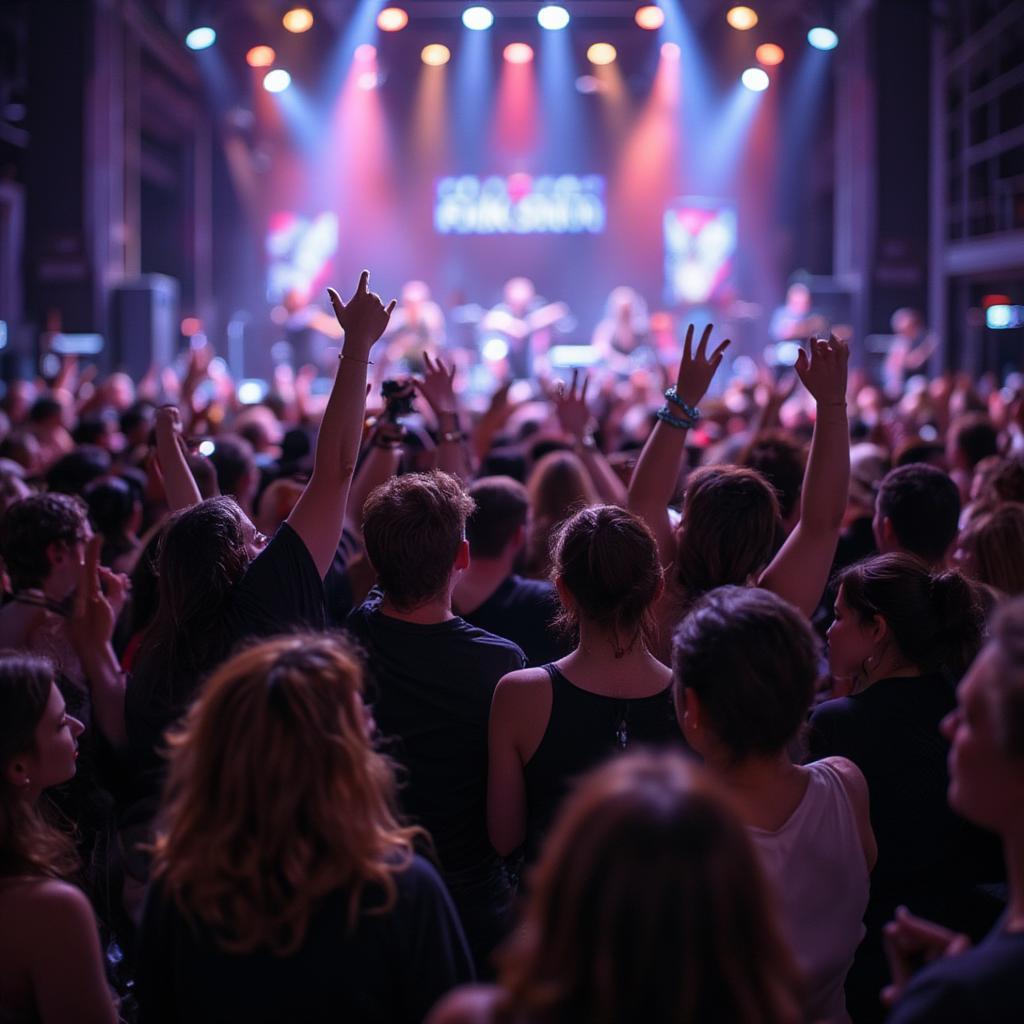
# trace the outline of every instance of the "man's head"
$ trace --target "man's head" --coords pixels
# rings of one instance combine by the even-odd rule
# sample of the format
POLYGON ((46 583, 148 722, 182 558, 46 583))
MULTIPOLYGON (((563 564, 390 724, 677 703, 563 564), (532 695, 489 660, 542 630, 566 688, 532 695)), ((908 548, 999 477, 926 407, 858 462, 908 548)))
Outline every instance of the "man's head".
POLYGON ((953 480, 942 470, 928 464, 916 463, 894 469, 883 478, 878 494, 873 524, 876 542, 880 553, 904 552, 916 555, 934 566, 942 563, 957 535, 961 503, 958 490, 953 480))
POLYGON ((259 476, 252 445, 243 437, 235 435, 225 435, 217 438, 209 458, 216 471, 218 486, 221 494, 234 497, 244 509, 250 508, 259 482, 259 476))
POLYGON ((947 460, 952 468, 972 471, 983 458, 998 454, 998 433, 988 416, 983 413, 968 413, 957 418, 950 427, 947 437, 947 460))
POLYGON ((476 506, 466 522, 466 532, 472 558, 495 560, 507 555, 513 556, 524 546, 529 505, 526 488, 520 483, 508 476, 482 477, 472 484, 468 492, 476 506))
POLYGON ((363 532, 367 555, 377 574, 380 585, 389 602, 402 611, 413 610, 449 592, 455 572, 469 565, 469 545, 465 538, 466 522, 475 505, 456 478, 441 471, 422 474, 409 474, 393 478, 370 494, 363 511, 363 532))

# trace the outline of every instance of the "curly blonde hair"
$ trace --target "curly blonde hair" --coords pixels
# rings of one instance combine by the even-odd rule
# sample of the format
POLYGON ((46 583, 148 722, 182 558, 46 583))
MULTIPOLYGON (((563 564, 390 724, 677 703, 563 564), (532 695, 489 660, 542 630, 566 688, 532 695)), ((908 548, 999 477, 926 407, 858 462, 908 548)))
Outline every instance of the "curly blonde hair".
POLYGON ((184 914, 209 926, 226 952, 242 953, 264 948, 283 956, 298 950, 317 902, 334 890, 349 892, 349 927, 356 925, 368 886, 384 893, 369 912, 386 913, 397 899, 394 875, 409 866, 418 829, 400 826, 394 808, 395 781, 391 762, 373 750, 368 734, 367 713, 362 700, 362 669, 356 656, 339 637, 320 634, 299 634, 268 640, 234 656, 211 677, 180 730, 170 736, 170 767, 164 807, 164 826, 154 845, 154 875, 184 914))

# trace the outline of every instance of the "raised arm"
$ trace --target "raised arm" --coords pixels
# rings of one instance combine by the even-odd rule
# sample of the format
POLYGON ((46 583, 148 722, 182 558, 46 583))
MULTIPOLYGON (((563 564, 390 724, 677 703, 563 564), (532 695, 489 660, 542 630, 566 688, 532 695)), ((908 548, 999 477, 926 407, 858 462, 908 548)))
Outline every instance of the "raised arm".
POLYGON ((157 455, 168 505, 172 512, 198 504, 203 499, 187 462, 182 441, 182 426, 179 411, 174 405, 164 405, 156 411, 155 426, 157 455))
POLYGON ((849 350, 845 342, 832 337, 827 340, 810 339, 807 351, 801 351, 794 369, 816 402, 816 419, 802 491, 799 522, 759 581, 759 585, 781 596, 810 616, 818 605, 828 579, 848 498, 850 468, 849 431, 846 408, 847 369, 849 350))
POLYGON ((426 400, 434 413, 438 428, 438 447, 437 468, 456 477, 467 485, 472 478, 472 469, 470 453, 466 436, 460 429, 458 401, 454 388, 455 366, 447 367, 439 357, 432 358, 429 353, 424 353, 425 373, 422 378, 414 380, 415 388, 426 400))
POLYGON ((370 493, 397 473, 401 460, 404 429, 401 425, 381 419, 374 429, 369 448, 352 483, 346 510, 346 521, 349 529, 361 537, 362 531, 362 510, 370 493))
POLYGON ((561 429, 573 443, 575 452, 584 464, 602 503, 625 507, 628 499, 626 487, 615 473, 604 454, 594 441, 590 430, 593 418, 587 403, 587 393, 590 380, 586 373, 580 385, 578 370, 574 370, 570 386, 566 388, 561 384, 552 391, 550 397, 555 409, 561 429))
POLYGON ((665 393, 670 402, 659 410, 657 422, 642 451, 632 477, 628 493, 629 509, 644 518, 656 537, 663 565, 671 562, 675 555, 675 541, 668 513, 668 504, 672 497, 682 464, 687 433, 700 416, 695 407, 705 394, 730 342, 726 339, 708 356, 708 345, 713 328, 710 324, 704 330, 695 354, 693 350, 694 325, 690 324, 687 330, 675 388, 665 393))
POLYGON ((322 576, 326 575, 334 557, 341 535, 349 492, 362 434, 366 395, 366 381, 371 347, 384 330, 396 304, 393 300, 385 309, 378 295, 368 290, 368 271, 363 271, 353 297, 346 304, 334 289, 328 289, 337 319, 345 334, 343 348, 334 382, 323 417, 317 441, 312 475, 287 521, 303 540, 322 576))

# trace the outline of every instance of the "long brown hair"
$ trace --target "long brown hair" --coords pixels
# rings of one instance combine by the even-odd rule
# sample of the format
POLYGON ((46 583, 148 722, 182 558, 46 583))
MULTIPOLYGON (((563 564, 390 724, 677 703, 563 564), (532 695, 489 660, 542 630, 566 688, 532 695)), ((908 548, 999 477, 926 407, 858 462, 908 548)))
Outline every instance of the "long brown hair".
POLYGON ((964 555, 963 569, 971 578, 995 588, 1008 596, 1024 593, 1024 503, 1008 502, 976 516, 960 534, 958 546, 964 555))
POLYGON ((0 656, 0 876, 23 875, 65 877, 73 873, 80 865, 69 838, 47 822, 37 806, 7 780, 6 767, 20 755, 33 752, 36 744, 35 731, 46 709, 54 681, 54 667, 46 658, 5 651, 0 656))
POLYGON ((644 753, 618 758, 587 777, 566 804, 536 868, 522 926, 501 954, 499 979, 506 994, 498 1019, 536 1024, 577 1020, 595 1024, 616 1024, 624 1020, 671 1021, 675 1024, 782 1024, 799 1018, 800 985, 794 963, 773 921, 765 883, 750 840, 740 822, 701 771, 677 755, 644 753))
POLYGON ((349 927, 356 923, 365 889, 372 885, 384 893, 374 912, 386 912, 397 898, 394 874, 409 865, 417 829, 400 827, 394 813, 394 778, 391 763, 374 751, 368 738, 359 661, 340 638, 321 634, 300 634, 268 640, 236 655, 212 676, 179 732, 172 735, 164 827, 155 844, 154 873, 184 914, 211 927, 224 950, 245 953, 262 947, 284 956, 299 948, 317 901, 338 888, 349 892, 349 927))
POLYGON ((553 451, 543 456, 532 469, 526 484, 532 521, 527 544, 526 562, 527 574, 539 578, 546 578, 550 569, 552 539, 557 526, 578 509, 598 503, 598 496, 583 462, 572 451, 553 451))

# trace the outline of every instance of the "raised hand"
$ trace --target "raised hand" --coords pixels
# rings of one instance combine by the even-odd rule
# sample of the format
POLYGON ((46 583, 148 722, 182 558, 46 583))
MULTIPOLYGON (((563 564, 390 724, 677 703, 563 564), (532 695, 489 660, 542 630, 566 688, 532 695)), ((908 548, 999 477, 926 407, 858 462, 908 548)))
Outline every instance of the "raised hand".
POLYGON ((967 936, 911 914, 905 907, 899 907, 893 920, 883 928, 883 938, 893 982, 882 991, 882 1001, 889 1007, 900 998, 904 988, 915 972, 926 964, 937 959, 958 955, 970 948, 971 943, 967 936))
POLYGON ((78 583, 75 592, 72 615, 69 622, 70 633, 74 646, 84 661, 89 653, 95 653, 111 641, 115 624, 126 599, 128 586, 127 578, 100 566, 99 561, 102 538, 97 534, 87 542, 85 557, 79 568, 78 583))
POLYGON ((426 370, 422 378, 414 378, 413 383, 416 389, 424 398, 438 417, 444 414, 454 414, 458 409, 453 384, 456 370, 454 364, 449 369, 439 357, 433 359, 429 353, 424 353, 423 357, 426 370))
POLYGON ((327 289, 339 324, 345 332, 344 354, 358 358, 368 354, 370 349, 383 333, 397 304, 397 300, 392 300, 385 309, 379 295, 368 290, 369 271, 363 270, 354 294, 346 304, 334 288, 327 289))
POLYGON ((584 438, 592 418, 586 399, 589 385, 589 375, 584 373, 582 383, 578 388, 579 370, 574 368, 571 382, 568 388, 560 381, 550 393, 550 399, 554 405, 560 426, 564 433, 575 438, 584 438))
POLYGON ((827 339, 808 338, 808 350, 801 349, 794 368, 800 379, 819 405, 845 405, 847 392, 847 371, 849 356, 849 346, 832 335, 827 339))
POLYGON ((708 345, 713 328, 710 324, 705 327, 695 354, 693 350, 694 325, 690 324, 685 335, 684 348, 677 375, 676 392, 679 398, 689 405, 696 406, 705 394, 724 356, 725 351, 731 342, 727 339, 717 346, 709 357, 708 352, 708 345))
POLYGON ((169 442, 180 443, 183 433, 179 409, 174 405, 163 405, 155 411, 155 432, 158 443, 163 442, 169 442))

